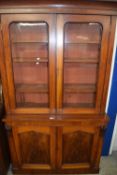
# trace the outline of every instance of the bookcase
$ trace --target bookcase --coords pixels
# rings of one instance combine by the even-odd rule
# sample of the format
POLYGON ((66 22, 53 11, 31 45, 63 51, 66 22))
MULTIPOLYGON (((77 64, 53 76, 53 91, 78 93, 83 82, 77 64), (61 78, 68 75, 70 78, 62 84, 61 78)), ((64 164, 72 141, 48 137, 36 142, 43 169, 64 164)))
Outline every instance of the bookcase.
POLYGON ((93 2, 69 1, 41 1, 17 2, 13 1, 9 2, 7 1, 0 1, 0 16, 1 20, 0 45, 0 66, 5 106, 6 113, 3 120, 5 123, 7 130, 13 170, 14 174, 47 174, 56 173, 60 174, 85 173, 97 173, 99 170, 99 165, 105 129, 109 120, 108 116, 105 113, 105 108, 112 55, 116 22, 117 8, 117 3, 93 2))

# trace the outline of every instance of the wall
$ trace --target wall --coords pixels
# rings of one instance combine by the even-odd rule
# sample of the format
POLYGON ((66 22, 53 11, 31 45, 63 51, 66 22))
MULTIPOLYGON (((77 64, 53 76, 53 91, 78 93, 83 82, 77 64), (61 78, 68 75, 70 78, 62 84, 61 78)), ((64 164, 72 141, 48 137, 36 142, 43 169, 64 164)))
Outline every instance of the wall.
POLYGON ((117 110, 117 28, 116 26, 115 42, 113 52, 113 58, 111 70, 110 82, 109 89, 108 97, 107 102, 107 106, 106 111, 110 118, 110 121, 105 134, 103 150, 102 154, 104 155, 108 155, 109 153, 109 151, 111 143, 113 132, 116 116, 117 110))
POLYGON ((116 115, 116 119, 114 128, 113 135, 110 148, 109 154, 112 154, 113 151, 117 151, 117 113, 116 115))

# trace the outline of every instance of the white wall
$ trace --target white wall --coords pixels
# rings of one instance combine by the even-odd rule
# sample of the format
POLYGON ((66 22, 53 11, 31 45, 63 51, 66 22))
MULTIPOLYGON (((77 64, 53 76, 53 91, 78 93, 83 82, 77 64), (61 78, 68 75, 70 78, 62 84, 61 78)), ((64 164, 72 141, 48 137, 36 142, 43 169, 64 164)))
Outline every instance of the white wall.
POLYGON ((113 134, 114 138, 113 139, 113 146, 112 151, 117 151, 117 114, 116 116, 116 120, 113 134))
POLYGON ((116 114, 116 119, 114 128, 113 132, 112 141, 111 139, 111 144, 109 152, 110 156, 111 155, 113 151, 117 151, 117 116, 116 114))

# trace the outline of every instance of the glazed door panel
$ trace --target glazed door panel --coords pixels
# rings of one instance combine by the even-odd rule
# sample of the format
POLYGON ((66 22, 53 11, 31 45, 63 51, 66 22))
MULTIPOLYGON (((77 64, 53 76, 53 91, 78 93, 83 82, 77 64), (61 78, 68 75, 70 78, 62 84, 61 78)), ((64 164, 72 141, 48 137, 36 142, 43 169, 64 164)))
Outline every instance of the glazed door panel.
POLYGON ((108 37, 109 33, 110 18, 108 17, 97 16, 63 15, 59 15, 57 19, 57 106, 58 112, 67 113, 98 113, 100 110, 101 100, 103 92, 104 80, 105 75, 105 71, 107 60, 108 37))
POLYGON ((16 112, 37 113, 45 113, 49 112, 53 113, 55 110, 55 26, 55 16, 42 14, 40 15, 2 15, 2 23, 3 37, 5 52, 5 60, 7 75, 8 82, 9 98, 12 111, 16 112))
POLYGON ((30 125, 25 125, 17 126, 13 127, 13 137, 15 145, 16 152, 18 160, 18 163, 20 167, 21 168, 27 170, 25 169, 40 170, 50 170, 55 169, 55 149, 56 145, 55 140, 55 135, 56 131, 54 127, 36 125, 32 125, 28 124, 30 125))
POLYGON ((95 147, 98 146, 99 132, 98 128, 91 126, 90 126, 85 123, 86 124, 80 125, 81 124, 75 125, 74 123, 74 126, 70 125, 58 128, 57 137, 58 135, 57 144, 58 151, 57 154, 57 165, 59 170, 64 172, 69 172, 72 170, 76 170, 76 173, 78 169, 89 169, 94 165, 95 167, 96 163, 96 157, 94 156, 97 156, 95 151, 95 147))

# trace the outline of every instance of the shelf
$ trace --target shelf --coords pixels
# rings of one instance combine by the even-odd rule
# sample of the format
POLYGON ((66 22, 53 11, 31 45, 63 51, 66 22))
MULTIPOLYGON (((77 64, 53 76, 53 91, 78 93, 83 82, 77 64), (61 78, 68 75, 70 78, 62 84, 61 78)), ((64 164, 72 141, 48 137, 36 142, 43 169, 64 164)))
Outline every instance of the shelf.
MULTIPOLYGON (((36 63, 38 60, 35 58, 25 58, 13 57, 13 62, 18 63, 36 63)), ((41 57, 39 61, 39 63, 44 63, 48 62, 48 58, 43 58, 41 57)))
POLYGON ((31 58, 29 57, 33 58, 42 57, 47 58, 48 56, 48 44, 46 43, 28 43, 30 44, 26 43, 28 44, 24 43, 16 43, 18 44, 13 44, 12 47, 12 57, 16 57, 23 58, 21 57, 28 58, 26 57, 31 58))
POLYGON ((75 44, 82 44, 80 45, 85 44, 93 44, 100 45, 102 43, 100 42, 101 43, 97 42, 92 42, 94 41, 90 42, 85 41, 87 42, 82 41, 84 42, 64 42, 64 44, 66 44, 70 45, 71 44, 72 45, 73 44, 77 45, 75 44))
POLYGON ((20 103, 17 103, 17 106, 20 107, 25 107, 29 108, 30 107, 36 108, 43 107, 41 108, 45 107, 48 107, 48 103, 36 103, 26 102, 22 103, 24 102, 20 103))
POLYGON ((48 89, 47 85, 43 84, 39 85, 41 84, 16 84, 16 91, 19 93, 48 93, 48 89))
POLYGON ((73 63, 71 62, 75 63, 73 62, 78 63, 99 63, 99 58, 64 58, 64 62, 67 63, 73 63))
POLYGON ((37 41, 12 41, 12 44, 26 44, 24 43, 29 44, 34 44, 32 43, 36 44, 34 43, 38 44, 36 43, 41 44, 48 44, 48 41, 41 41, 43 42, 37 41))
POLYGON ((92 103, 81 103, 83 104, 79 103, 75 104, 77 103, 73 104, 75 103, 64 103, 63 106, 65 108, 93 108, 94 106, 94 104, 92 103))
POLYGON ((64 87, 64 92, 67 93, 95 93, 96 91, 96 85, 92 84, 65 84, 64 87))

